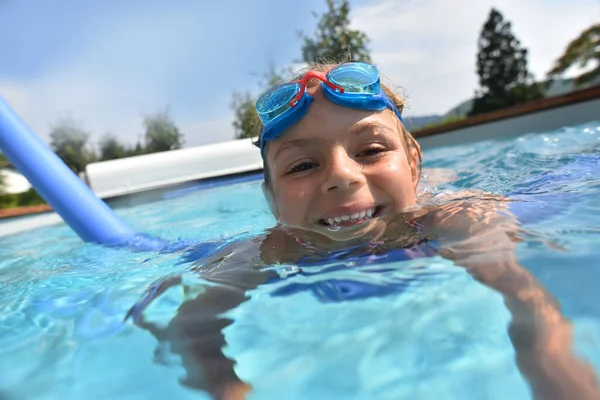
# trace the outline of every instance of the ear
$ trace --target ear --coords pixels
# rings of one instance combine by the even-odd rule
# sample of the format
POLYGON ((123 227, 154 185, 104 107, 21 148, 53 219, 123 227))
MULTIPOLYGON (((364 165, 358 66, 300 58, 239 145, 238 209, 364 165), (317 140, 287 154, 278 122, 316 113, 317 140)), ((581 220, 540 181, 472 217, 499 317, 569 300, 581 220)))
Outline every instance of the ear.
POLYGON ((408 160, 411 172, 411 176, 413 184, 413 189, 416 194, 420 178, 418 149, 414 146, 410 146, 409 156, 409 160, 408 160))
POLYGON ((271 211, 273 215, 276 219, 279 219, 278 213, 278 209, 276 204, 273 192, 270 186, 265 183, 267 182, 263 182, 262 185, 262 190, 271 211))

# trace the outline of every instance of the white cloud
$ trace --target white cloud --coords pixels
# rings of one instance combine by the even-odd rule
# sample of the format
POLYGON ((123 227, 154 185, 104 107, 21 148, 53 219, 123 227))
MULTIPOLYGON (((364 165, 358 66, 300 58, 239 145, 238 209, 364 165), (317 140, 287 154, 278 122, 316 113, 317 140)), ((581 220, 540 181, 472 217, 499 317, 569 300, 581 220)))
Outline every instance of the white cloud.
POLYGON ((537 78, 542 78, 570 41, 600 18, 600 5, 597 0, 564 1, 560 0, 481 0, 476 2, 471 0, 414 0, 410 1, 381 0, 355 8, 352 18, 354 27, 365 31, 370 38, 373 59, 381 68, 383 73, 396 84, 405 88, 409 96, 410 114, 417 115, 445 112, 460 102, 472 96, 477 85, 475 62, 478 36, 491 8, 495 7, 512 23, 513 33, 529 51, 529 68, 537 78))

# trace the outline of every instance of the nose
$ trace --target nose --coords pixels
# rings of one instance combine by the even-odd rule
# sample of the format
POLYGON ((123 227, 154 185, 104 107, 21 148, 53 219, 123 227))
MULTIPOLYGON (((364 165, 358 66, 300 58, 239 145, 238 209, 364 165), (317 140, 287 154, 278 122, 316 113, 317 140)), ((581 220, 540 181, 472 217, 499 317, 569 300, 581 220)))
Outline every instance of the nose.
POLYGON ((361 167, 353 158, 349 156, 345 149, 340 148, 333 149, 327 166, 326 173, 327 174, 322 186, 322 191, 325 193, 333 191, 342 191, 360 187, 364 182, 364 176, 362 172, 361 167))

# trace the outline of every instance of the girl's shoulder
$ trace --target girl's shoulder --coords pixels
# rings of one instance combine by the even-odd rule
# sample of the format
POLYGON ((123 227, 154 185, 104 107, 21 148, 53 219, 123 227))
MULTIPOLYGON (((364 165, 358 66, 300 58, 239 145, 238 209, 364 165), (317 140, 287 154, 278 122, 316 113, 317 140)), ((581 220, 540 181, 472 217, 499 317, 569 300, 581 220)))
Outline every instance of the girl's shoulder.
POLYGON ((516 225, 516 218, 510 213, 508 205, 510 200, 503 196, 479 190, 462 190, 462 191, 438 193, 422 202, 420 206, 422 211, 419 220, 428 234, 449 238, 465 238, 490 229, 496 224, 507 225, 505 224, 516 225))
POLYGON ((426 207, 429 206, 443 206, 446 204, 460 202, 470 206, 476 207, 488 203, 496 203, 500 204, 509 200, 504 196, 481 190, 473 189, 468 190, 448 191, 444 191, 437 193, 431 195, 421 201, 421 205, 426 207))

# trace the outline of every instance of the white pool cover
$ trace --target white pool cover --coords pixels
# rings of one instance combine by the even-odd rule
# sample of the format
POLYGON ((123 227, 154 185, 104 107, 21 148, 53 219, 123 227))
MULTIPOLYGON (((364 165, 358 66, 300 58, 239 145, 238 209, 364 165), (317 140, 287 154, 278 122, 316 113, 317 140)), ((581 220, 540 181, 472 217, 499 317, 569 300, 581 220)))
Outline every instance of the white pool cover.
POLYGON ((197 180, 261 170, 262 162, 259 149, 253 146, 250 138, 164 152, 94 163, 87 165, 85 178, 92 189, 99 197, 105 198, 115 197, 197 180))

